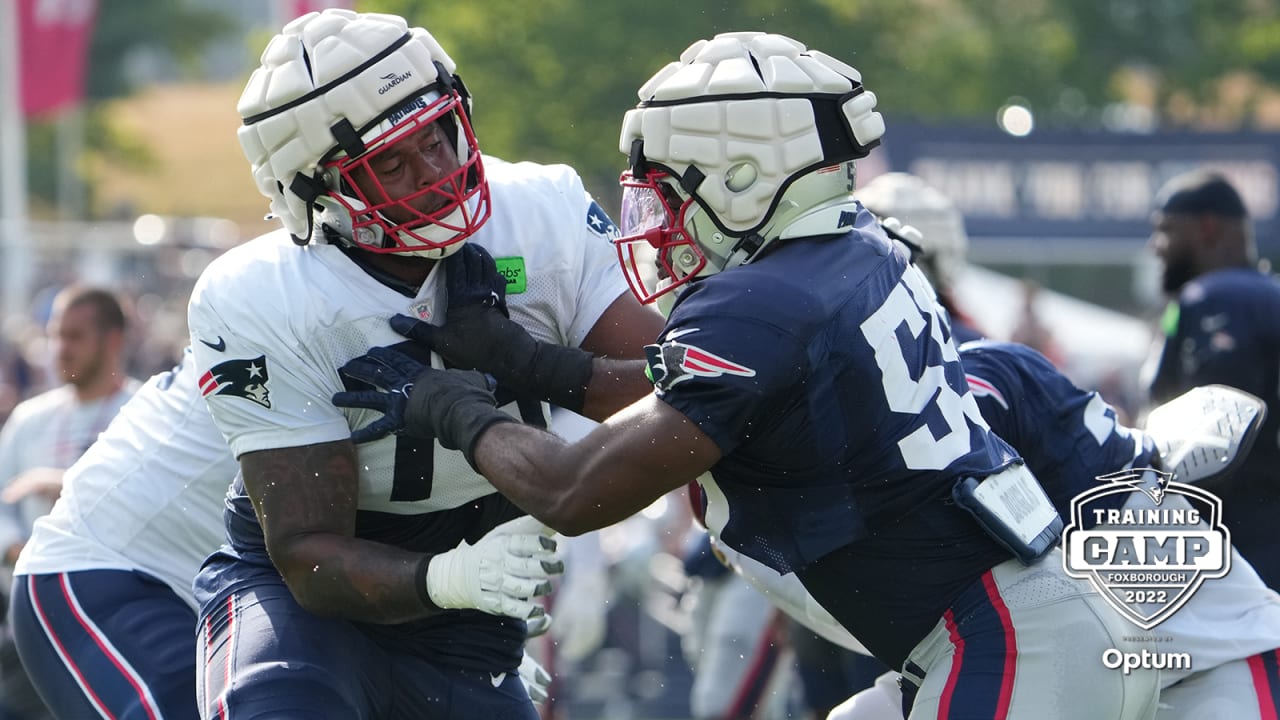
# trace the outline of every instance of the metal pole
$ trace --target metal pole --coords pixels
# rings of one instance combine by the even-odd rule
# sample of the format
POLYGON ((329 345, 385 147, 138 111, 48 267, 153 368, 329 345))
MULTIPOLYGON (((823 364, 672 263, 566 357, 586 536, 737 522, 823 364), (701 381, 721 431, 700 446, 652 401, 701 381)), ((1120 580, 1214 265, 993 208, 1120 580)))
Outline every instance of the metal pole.
POLYGON ((0 256, 3 267, 0 273, 0 322, 5 324, 27 309, 34 265, 29 239, 26 169, 27 163, 25 121, 21 104, 19 35, 18 30, 18 2, 0 1, 0 256))

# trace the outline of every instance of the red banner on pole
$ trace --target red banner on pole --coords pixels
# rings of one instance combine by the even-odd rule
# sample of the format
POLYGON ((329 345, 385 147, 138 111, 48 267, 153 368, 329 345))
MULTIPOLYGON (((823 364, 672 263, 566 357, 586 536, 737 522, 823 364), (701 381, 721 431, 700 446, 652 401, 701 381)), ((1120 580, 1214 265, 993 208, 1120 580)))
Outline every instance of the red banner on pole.
POLYGON ((340 8, 351 9, 353 4, 352 0, 289 0, 289 17, 294 18, 299 17, 313 11, 321 11, 328 8, 340 8))
POLYGON ((97 6, 96 0, 18 0, 18 35, 21 103, 24 115, 29 117, 54 113, 81 100, 84 94, 84 77, 88 52, 97 6))

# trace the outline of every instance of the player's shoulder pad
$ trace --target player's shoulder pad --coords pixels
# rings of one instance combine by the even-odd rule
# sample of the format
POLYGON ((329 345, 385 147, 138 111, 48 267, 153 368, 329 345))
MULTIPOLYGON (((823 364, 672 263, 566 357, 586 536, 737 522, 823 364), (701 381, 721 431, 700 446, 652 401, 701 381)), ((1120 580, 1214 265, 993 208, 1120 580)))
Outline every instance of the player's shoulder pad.
POLYGON ((244 321, 258 322, 268 315, 313 305, 306 299, 309 294, 327 292, 320 287, 323 275, 316 268, 308 269, 318 253, 338 252, 335 248, 324 246, 300 247, 293 242, 286 231, 282 229, 259 237, 230 249, 212 261, 201 274, 191 293, 189 308, 189 320, 195 320, 207 311, 221 315, 222 322, 235 324, 244 321))
POLYGON ((505 161, 490 162, 491 158, 486 156, 485 167, 487 176, 491 189, 501 192, 502 188, 513 185, 537 187, 541 185, 562 190, 575 190, 582 193, 584 185, 580 176, 573 167, 563 164, 543 164, 526 161, 512 163, 505 161))

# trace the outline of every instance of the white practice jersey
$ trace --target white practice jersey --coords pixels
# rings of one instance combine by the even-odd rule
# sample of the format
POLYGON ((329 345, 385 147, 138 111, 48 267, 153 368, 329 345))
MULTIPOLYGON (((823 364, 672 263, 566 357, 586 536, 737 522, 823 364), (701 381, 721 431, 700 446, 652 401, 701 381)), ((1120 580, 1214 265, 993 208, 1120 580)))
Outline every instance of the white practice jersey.
POLYGON ((152 377, 124 406, 93 446, 66 472, 62 494, 50 514, 38 520, 14 570, 20 574, 44 574, 90 570, 141 570, 163 581, 195 608, 191 585, 200 564, 223 541, 222 500, 238 468, 197 389, 196 373, 189 350, 175 369, 152 377))
MULTIPOLYGON (((84 454, 142 383, 129 377, 117 391, 106 397, 86 402, 79 402, 71 385, 62 385, 18 404, 0 431, 0 487, 4 487, 23 472, 37 468, 67 469, 84 454)), ((49 511, 51 504, 43 496, 29 495, 16 505, 0 502, 0 547, 7 547, 26 538, 35 520, 49 511)))
MULTIPOLYGON (((445 264, 440 261, 412 299, 373 278, 332 244, 295 245, 286 232, 276 231, 233 249, 211 264, 193 290, 188 319, 203 392, 215 419, 237 457, 246 452, 338 441, 381 416, 377 411, 335 408, 332 395, 345 389, 337 369, 372 347, 406 343, 387 323, 392 314, 403 313, 438 324, 445 321, 445 264)), ((540 341, 578 347, 601 315, 627 288, 609 239, 617 229, 587 194, 578 176, 569 167, 506 163, 486 157, 493 212, 486 224, 468 240, 487 249, 508 281, 507 302, 511 317, 540 341)), ((454 508, 496 491, 486 480, 470 468, 462 454, 438 446, 412 449, 431 452, 430 474, 423 475, 423 461, 396 474, 397 443, 403 456, 410 439, 392 436, 358 446, 360 477, 359 509, 411 516, 454 508)), ((433 366, 441 367, 440 356, 432 355, 433 366)), ((515 414, 514 402, 504 408, 515 414)))

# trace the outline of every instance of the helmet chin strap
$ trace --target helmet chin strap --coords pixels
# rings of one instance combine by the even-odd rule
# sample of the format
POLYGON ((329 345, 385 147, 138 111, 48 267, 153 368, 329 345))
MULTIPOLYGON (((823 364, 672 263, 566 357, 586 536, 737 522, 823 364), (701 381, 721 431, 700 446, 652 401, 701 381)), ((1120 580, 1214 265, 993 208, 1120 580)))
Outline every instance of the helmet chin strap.
MULTIPOLYGON (((322 196, 315 199, 314 203, 321 208, 318 224, 326 228, 339 238, 357 249, 380 248, 384 241, 384 229, 376 224, 354 229, 351 213, 338 201, 328 196, 322 196), (354 238, 357 233, 368 236, 358 241, 354 238)), ((425 223, 409 230, 434 242, 442 243, 457 235, 456 231, 448 230, 435 223, 425 223)), ((424 247, 414 250, 404 250, 393 254, 437 259, 446 257, 461 247, 461 242, 442 247, 424 247)), ((444 220, 451 224, 460 224, 464 213, 459 206, 444 220)), ((398 232, 397 236, 405 246, 412 247, 418 240, 398 232)), ((469 207, 478 201, 473 198, 468 201, 469 207)))
POLYGON ((760 235, 753 233, 739 239, 724 262, 723 269, 733 268, 750 262, 759 251, 765 241, 760 235))

